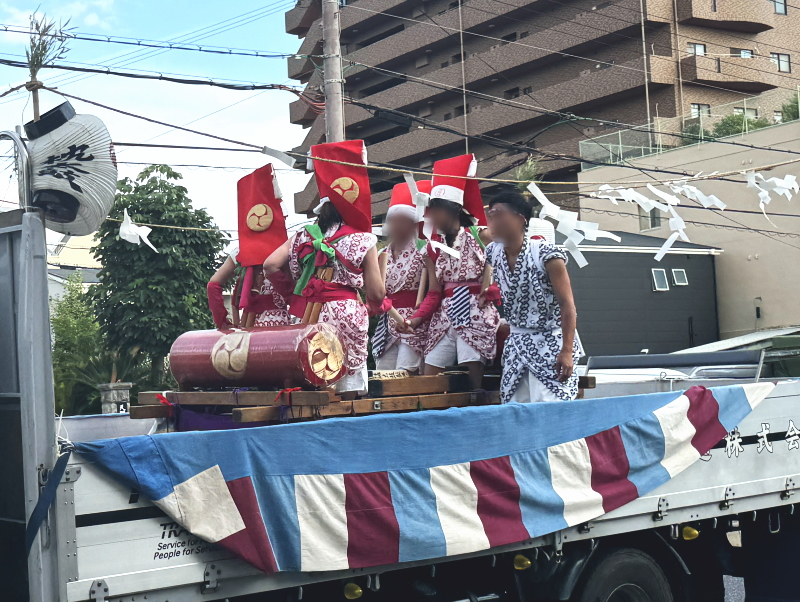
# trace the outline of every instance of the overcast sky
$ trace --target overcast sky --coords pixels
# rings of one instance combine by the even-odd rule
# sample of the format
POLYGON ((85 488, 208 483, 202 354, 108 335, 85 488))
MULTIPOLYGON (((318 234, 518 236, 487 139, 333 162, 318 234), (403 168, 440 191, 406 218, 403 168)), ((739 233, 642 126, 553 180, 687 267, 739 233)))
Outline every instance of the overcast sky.
MULTIPOLYGON (((186 40, 202 44, 288 53, 297 51, 299 39, 284 32, 284 13, 294 1, 256 0, 217 1, 93 0, 67 2, 52 0, 0 2, 0 24, 27 27, 29 14, 37 8, 49 17, 71 19, 70 26, 81 32, 157 40, 186 40)), ((296 99, 291 93, 280 91, 231 91, 218 88, 46 70, 38 76, 46 85, 58 87, 65 92, 172 124, 188 126, 198 130, 254 144, 288 150, 302 142, 306 131, 289 123, 289 103, 296 99)), ((199 77, 258 83, 297 84, 287 78, 286 59, 215 55, 193 51, 141 49, 115 44, 72 40, 66 61, 71 64, 98 65, 199 77)), ((291 207, 293 193, 303 188, 309 176, 261 154, 119 147, 116 154, 121 162, 212 165, 256 168, 272 161, 278 170, 280 186, 291 207)), ((175 167, 182 174, 194 206, 207 209, 222 229, 236 229, 236 183, 247 171, 175 167)), ((151 124, 72 100, 77 113, 91 113, 103 119, 115 141, 205 146, 231 146, 221 142, 151 124)), ((21 91, 0 99, 1 129, 9 129, 33 119, 28 92, 21 91)), ((23 61, 28 36, 15 33, 0 33, 0 57, 23 61)), ((0 175, 0 208, 11 209, 16 198, 8 159, 2 159, 0 175)), ((28 80, 25 70, 0 65, 0 92, 28 80)), ((40 93, 43 112, 63 102, 60 96, 44 91, 40 93)), ((120 177, 134 177, 145 166, 120 163, 120 177)), ((3 143, 1 155, 8 156, 9 144, 3 143)))

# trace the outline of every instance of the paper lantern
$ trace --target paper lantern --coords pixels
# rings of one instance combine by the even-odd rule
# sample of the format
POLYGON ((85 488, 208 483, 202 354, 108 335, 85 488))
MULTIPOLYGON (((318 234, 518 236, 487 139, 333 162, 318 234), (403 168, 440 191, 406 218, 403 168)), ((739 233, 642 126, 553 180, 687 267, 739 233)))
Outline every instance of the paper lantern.
POLYGON ((117 179, 117 169, 112 140, 106 127, 99 118, 89 115, 77 115, 68 101, 44 114, 39 121, 25 124, 32 170, 31 186, 34 206, 43 210, 49 229, 75 236, 87 235, 95 232, 108 215, 113 205, 117 179))

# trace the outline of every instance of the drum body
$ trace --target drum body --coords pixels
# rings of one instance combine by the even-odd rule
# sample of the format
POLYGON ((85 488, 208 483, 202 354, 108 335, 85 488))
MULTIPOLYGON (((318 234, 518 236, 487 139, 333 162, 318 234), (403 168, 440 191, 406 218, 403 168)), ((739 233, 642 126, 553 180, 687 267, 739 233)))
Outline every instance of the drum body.
POLYGON ((235 387, 281 388, 293 386, 327 386, 336 382, 345 374, 345 354, 336 329, 328 324, 299 324, 295 325, 261 328, 194 331, 184 333, 173 343, 170 354, 170 370, 183 391, 194 388, 217 389, 235 387))

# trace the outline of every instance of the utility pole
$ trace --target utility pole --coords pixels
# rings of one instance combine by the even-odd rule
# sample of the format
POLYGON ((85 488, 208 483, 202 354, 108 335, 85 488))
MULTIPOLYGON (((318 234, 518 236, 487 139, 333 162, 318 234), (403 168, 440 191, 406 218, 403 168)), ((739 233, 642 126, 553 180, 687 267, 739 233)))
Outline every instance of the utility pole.
POLYGON ((340 13, 339 0, 321 0, 322 4, 323 52, 323 73, 324 81, 326 142, 339 142, 345 139, 343 107, 343 84, 340 39, 340 13))

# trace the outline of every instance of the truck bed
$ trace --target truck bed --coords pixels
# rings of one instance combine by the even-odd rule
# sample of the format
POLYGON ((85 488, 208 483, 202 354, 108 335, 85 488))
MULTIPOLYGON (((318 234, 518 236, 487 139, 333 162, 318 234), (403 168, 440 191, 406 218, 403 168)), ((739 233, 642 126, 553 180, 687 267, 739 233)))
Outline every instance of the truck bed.
MULTIPOLYGON (((61 602, 74 602, 97 599, 98 590, 107 588, 106 599, 120 602, 147 592, 149 601, 196 602, 202 590, 207 600, 285 588, 354 575, 377 574, 407 566, 438 563, 520 549, 543 546, 559 548, 564 543, 704 519, 751 512, 795 503, 794 489, 800 481, 800 429, 800 381, 783 381, 728 437, 705 456, 658 489, 588 523, 520 543, 470 554, 414 563, 321 573, 280 573, 266 575, 214 545, 208 544, 180 528, 147 500, 122 485, 75 453, 59 489, 54 520, 61 536, 60 562, 61 602)), ((110 431, 117 437, 127 430, 122 422, 128 419, 122 415, 93 430, 67 426, 82 437, 103 438, 110 431)), ((128 421, 135 434, 142 434, 141 421, 128 421)), ((717 385, 716 381, 693 384, 717 385)))

